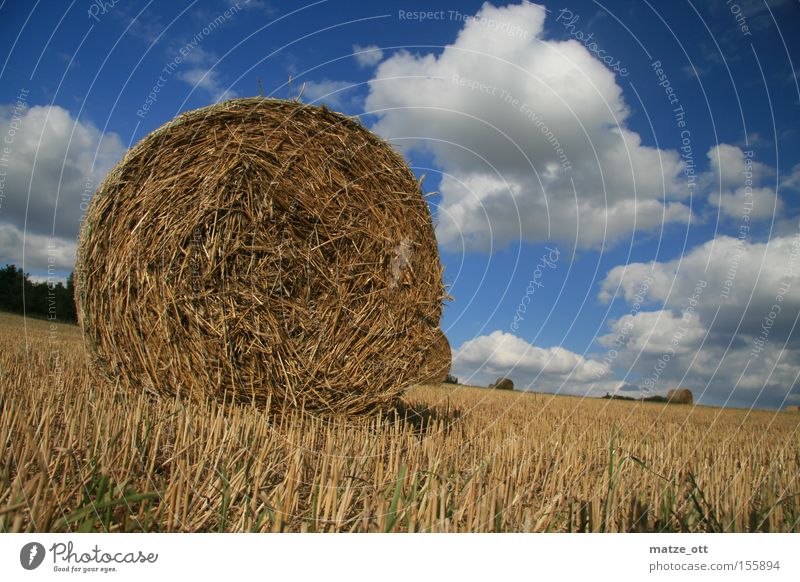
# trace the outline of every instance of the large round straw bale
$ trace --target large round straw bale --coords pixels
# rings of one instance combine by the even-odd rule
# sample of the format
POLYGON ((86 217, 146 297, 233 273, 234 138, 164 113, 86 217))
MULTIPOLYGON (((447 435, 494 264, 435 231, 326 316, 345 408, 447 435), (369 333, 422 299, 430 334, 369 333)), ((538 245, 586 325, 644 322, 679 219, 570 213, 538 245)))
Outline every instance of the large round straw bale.
POLYGON ((253 402, 271 408, 302 407, 311 412, 356 413, 387 406, 418 379, 426 348, 436 340, 445 292, 430 213, 419 184, 401 156, 358 122, 335 112, 291 101, 252 98, 232 100, 181 115, 141 140, 108 175, 90 204, 79 241, 76 287, 81 325, 104 375, 128 388, 201 399, 253 402))
POLYGON ((683 388, 678 389, 674 389, 668 390, 667 396, 667 400, 672 403, 685 404, 693 404, 693 397, 692 393, 689 389, 683 388))
POLYGON ((420 375, 420 383, 425 384, 442 384, 450 373, 452 357, 450 344, 446 336, 441 330, 437 330, 438 333, 436 338, 426 352, 420 375))
POLYGON ((495 382, 490 384, 489 387, 490 389, 505 390, 513 390, 514 386, 513 382, 510 378, 500 377, 495 382))

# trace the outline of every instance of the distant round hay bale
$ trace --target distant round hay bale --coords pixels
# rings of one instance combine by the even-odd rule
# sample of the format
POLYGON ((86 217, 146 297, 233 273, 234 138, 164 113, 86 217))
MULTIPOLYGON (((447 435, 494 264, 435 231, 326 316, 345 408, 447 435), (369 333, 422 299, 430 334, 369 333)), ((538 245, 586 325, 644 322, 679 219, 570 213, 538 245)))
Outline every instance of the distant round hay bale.
POLYGON ((503 390, 514 390, 514 384, 512 380, 508 378, 502 377, 504 378, 499 378, 493 383, 488 386, 492 389, 503 390))
POLYGON ((789 405, 784 408, 785 411, 792 412, 800 412, 800 405, 789 405))
POLYGON ((678 389, 669 390, 667 394, 667 400, 672 403, 685 404, 693 404, 693 397, 692 393, 689 389, 683 388, 678 389))
POLYGON ((438 334, 432 345, 426 350, 425 359, 420 374, 422 384, 442 384, 450 373, 452 356, 450 344, 446 336, 442 331, 437 329, 438 334))
POLYGON ((417 180, 399 154, 355 120, 328 110, 291 101, 254 98, 232 100, 181 115, 142 139, 109 174, 90 203, 79 241, 76 284, 80 322, 103 375, 129 388, 205 400, 252 402, 277 410, 300 407, 312 412, 358 413, 388 406, 410 385, 417 381, 427 347, 436 341, 445 292, 430 212, 417 180))

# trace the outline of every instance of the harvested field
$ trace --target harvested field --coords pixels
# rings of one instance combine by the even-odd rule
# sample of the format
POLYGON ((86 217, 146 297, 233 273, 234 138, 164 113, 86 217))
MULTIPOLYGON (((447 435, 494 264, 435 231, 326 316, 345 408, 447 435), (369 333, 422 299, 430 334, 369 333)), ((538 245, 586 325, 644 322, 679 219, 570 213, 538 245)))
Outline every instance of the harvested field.
POLYGON ((0 403, 0 436, 3 446, 0 468, 0 531, 436 531, 800 531, 800 416, 794 413, 737 410, 573 398, 445 385, 412 388, 392 414, 357 420, 312 418, 290 413, 274 420, 252 406, 238 405, 225 409, 213 399, 205 403, 111 389, 93 383, 78 328, 0 314, 0 403))

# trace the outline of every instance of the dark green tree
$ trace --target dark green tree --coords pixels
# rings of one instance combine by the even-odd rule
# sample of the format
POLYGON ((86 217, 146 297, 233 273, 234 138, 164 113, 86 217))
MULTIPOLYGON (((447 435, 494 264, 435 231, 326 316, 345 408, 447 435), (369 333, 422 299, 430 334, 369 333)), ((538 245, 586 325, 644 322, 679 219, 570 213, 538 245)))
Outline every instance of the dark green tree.
POLYGON ((0 310, 32 316, 72 322, 77 321, 74 293, 74 277, 71 273, 65 286, 62 282, 53 283, 43 282, 36 283, 30 280, 30 277, 14 265, 7 265, 0 269, 0 310))

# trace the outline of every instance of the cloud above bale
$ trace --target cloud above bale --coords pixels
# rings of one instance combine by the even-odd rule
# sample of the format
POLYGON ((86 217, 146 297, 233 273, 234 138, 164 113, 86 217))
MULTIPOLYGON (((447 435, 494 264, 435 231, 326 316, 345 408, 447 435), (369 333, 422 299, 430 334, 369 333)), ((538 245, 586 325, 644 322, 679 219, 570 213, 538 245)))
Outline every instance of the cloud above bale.
POLYGON ((788 339, 796 317, 800 311, 800 236, 796 235, 775 237, 766 242, 754 242, 748 239, 719 236, 688 251, 678 258, 666 262, 634 263, 617 266, 610 270, 601 284, 599 299, 604 303, 619 297, 630 303, 634 301, 643 283, 648 277, 653 280, 646 286, 643 299, 651 305, 660 306, 678 312, 686 308, 689 299, 696 294, 698 285, 704 285, 696 309, 700 321, 718 341, 728 343, 733 333, 752 337, 759 334, 765 316, 777 301, 781 306, 781 313, 769 330, 774 341, 788 339))
POLYGON ((526 3, 499 8, 485 3, 474 19, 467 20, 455 40, 438 52, 399 51, 378 65, 364 109, 379 117, 373 129, 405 147, 431 153, 447 178, 443 179, 437 236, 445 248, 487 251, 518 239, 533 241, 560 239, 590 249, 628 237, 635 230, 653 230, 664 223, 685 222, 691 214, 683 199, 688 194, 681 181, 683 165, 677 152, 649 147, 626 123, 630 113, 613 72, 577 41, 548 40, 544 34, 545 8, 526 3), (525 22, 529 28, 520 32, 519 22, 525 22))
POLYGON ((671 261, 623 265, 613 268, 602 283, 599 298, 603 303, 622 298, 628 305, 641 304, 647 309, 623 316, 611 322, 610 333, 597 339, 607 355, 614 349, 613 367, 629 382, 660 394, 671 388, 690 387, 699 402, 726 403, 741 406, 780 406, 800 399, 795 385, 800 372, 800 346, 796 327, 800 318, 800 233, 792 236, 780 236, 763 243, 721 235, 671 261))
POLYGON ((358 98, 354 93, 354 89, 357 89, 357 84, 347 81, 329 80, 325 79, 320 81, 307 80, 302 83, 302 97, 305 102, 316 105, 325 104, 337 110, 342 110, 350 108, 358 98))
POLYGON ((359 67, 364 68, 374 67, 383 59, 384 53, 377 45, 372 44, 364 46, 354 44, 352 47, 354 57, 359 67))
POLYGON ((467 383, 487 384, 500 376, 506 376, 513 379, 520 389, 530 388, 538 390, 545 388, 552 390, 562 388, 567 384, 572 385, 607 379, 608 374, 600 363, 558 346, 544 348, 536 346, 513 334, 497 330, 489 334, 480 336, 465 342, 453 353, 453 373, 467 383))
POLYGON ((58 271, 71 271, 74 265, 77 245, 75 240, 32 233, 27 234, 14 225, 6 223, 0 223, 0 265, 15 264, 22 267, 23 261, 23 246, 25 271, 42 271, 47 270, 48 266, 58 271))
POLYGON ((7 160, 2 169, 4 173, 2 205, 0 209, 0 261, 22 264, 22 238, 26 240, 26 270, 47 269, 45 240, 53 242, 58 249, 58 268, 69 269, 74 261, 75 242, 81 220, 90 199, 104 176, 123 155, 125 147, 115 133, 103 133, 91 123, 77 120, 65 109, 59 106, 37 106, 21 108, 3 104, 0 108, 0 134, 6 138, 7 160))
POLYGON ((768 184, 771 178, 774 186, 774 170, 767 165, 753 159, 754 153, 729 144, 719 144, 709 150, 707 154, 710 164, 710 170, 705 176, 710 185, 709 203, 718 207, 724 216, 735 219, 742 219, 744 214, 753 219, 766 219, 779 215, 783 208, 783 203, 774 188, 768 184))

